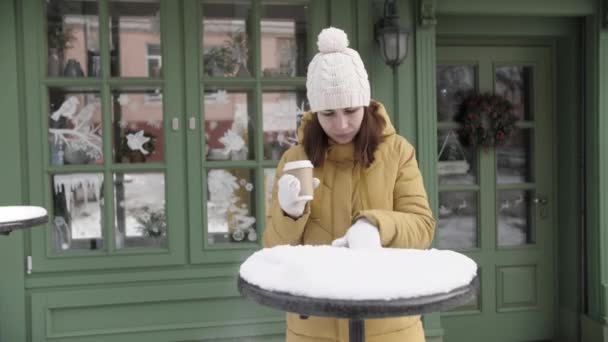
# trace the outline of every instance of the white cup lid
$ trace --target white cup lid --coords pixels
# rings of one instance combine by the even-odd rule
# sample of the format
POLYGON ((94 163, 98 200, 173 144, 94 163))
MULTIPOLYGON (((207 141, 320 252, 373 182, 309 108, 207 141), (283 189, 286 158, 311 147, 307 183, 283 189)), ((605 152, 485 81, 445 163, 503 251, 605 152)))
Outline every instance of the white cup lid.
POLYGON ((298 161, 293 161, 285 163, 283 170, 283 171, 287 171, 296 169, 305 168, 313 168, 314 166, 310 160, 296 160, 298 161))

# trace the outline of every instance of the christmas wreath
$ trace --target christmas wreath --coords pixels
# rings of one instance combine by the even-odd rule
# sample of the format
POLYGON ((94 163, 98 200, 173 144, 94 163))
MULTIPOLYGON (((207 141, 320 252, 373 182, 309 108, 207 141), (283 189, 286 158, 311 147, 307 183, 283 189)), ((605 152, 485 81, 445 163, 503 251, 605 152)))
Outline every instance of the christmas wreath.
POLYGON ((480 146, 487 148, 505 143, 512 134, 516 128, 515 122, 519 119, 514 112, 512 103, 503 96, 486 93, 484 94, 474 94, 465 98, 461 105, 459 114, 456 119, 463 125, 458 131, 462 145, 475 147, 480 146))

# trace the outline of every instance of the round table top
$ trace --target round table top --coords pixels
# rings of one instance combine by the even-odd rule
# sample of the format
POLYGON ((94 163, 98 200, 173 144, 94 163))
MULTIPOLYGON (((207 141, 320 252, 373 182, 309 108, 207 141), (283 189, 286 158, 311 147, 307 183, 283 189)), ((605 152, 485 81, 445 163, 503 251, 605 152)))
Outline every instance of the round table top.
POLYGON ((467 303, 475 298, 479 284, 477 275, 471 282, 465 286, 457 288, 449 292, 410 298, 404 298, 385 300, 353 300, 318 298, 295 295, 283 292, 276 292, 263 289, 246 281, 242 278, 238 277, 238 288, 240 293, 260 304, 287 312, 295 313, 305 316, 318 316, 353 319, 362 319, 381 318, 416 315, 447 310, 467 303))
POLYGON ((240 267, 238 284, 239 292, 260 304, 306 316, 310 315, 357 319, 413 315, 444 310, 469 302, 477 294, 477 264, 467 256, 453 251, 432 249, 426 250, 391 248, 365 249, 355 249, 327 246, 285 246, 261 249, 249 257, 240 267))
POLYGON ((48 214, 45 208, 34 206, 0 206, 0 234, 6 235, 14 230, 27 228, 46 223, 48 219, 48 214))

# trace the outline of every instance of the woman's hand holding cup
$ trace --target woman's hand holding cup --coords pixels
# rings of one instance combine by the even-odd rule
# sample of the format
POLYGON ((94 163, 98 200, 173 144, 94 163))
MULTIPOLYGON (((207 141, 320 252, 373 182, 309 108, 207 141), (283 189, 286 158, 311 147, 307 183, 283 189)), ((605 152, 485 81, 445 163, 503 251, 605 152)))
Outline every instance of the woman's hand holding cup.
POLYGON ((278 201, 281 208, 286 214, 295 219, 299 218, 303 214, 307 202, 313 199, 313 190, 319 186, 319 179, 312 177, 312 170, 313 166, 311 162, 307 160, 300 160, 286 163, 283 170, 284 174, 278 179, 278 201))

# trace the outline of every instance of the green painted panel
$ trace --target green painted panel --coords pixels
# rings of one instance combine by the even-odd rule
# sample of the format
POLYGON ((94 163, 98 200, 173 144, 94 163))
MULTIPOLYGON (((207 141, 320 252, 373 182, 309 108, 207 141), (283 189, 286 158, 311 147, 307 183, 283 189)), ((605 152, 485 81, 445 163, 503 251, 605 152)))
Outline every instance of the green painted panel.
MULTIPOLYGON (((557 160, 558 166, 558 183, 557 221, 561 227, 581 227, 578 209, 581 205, 581 183, 571 181, 582 177, 580 165, 581 161, 582 122, 578 105, 581 101, 580 93, 577 86, 580 82, 580 68, 575 67, 581 64, 577 49, 578 39, 562 38, 557 41, 557 80, 556 84, 557 106, 556 134, 559 138, 557 143, 560 156, 557 160)), ((581 229, 559 229, 557 240, 560 270, 558 274, 560 315, 558 328, 560 337, 565 341, 573 340, 579 334, 577 314, 582 311, 581 298, 580 264, 581 254, 582 226, 581 229)))
MULTIPOLYGON (((284 320, 284 313, 262 307, 248 300, 241 298, 236 289, 236 280, 232 278, 219 279, 181 281, 171 283, 116 286, 107 286, 103 288, 77 289, 67 288, 55 291, 37 291, 31 294, 32 327, 35 340, 53 339, 78 341, 112 336, 125 337, 137 333, 138 336, 161 336, 173 330, 175 336, 182 336, 189 331, 199 331, 197 338, 202 339, 211 337, 202 331, 208 330, 232 328, 231 336, 265 335, 270 333, 279 334, 284 320), (250 329, 256 326, 253 333, 250 329)), ((215 335, 222 338, 227 335, 215 335)))
MULTIPOLYGON (((564 17, 549 18, 545 17, 520 17, 504 16, 494 17, 462 15, 464 16, 455 16, 446 15, 438 17, 437 32, 438 36, 445 37, 453 36, 457 37, 462 36, 473 36, 477 38, 486 37, 493 39, 500 37, 510 38, 515 37, 567 36, 570 35, 575 35, 580 23, 577 19, 564 17), (485 28, 480 31, 480 27, 485 28)), ((521 38, 519 42, 521 45, 521 38)))
POLYGON ((332 0, 329 2, 330 10, 330 21, 331 25, 340 28, 344 30, 349 37, 351 37, 351 47, 357 49, 357 40, 352 38, 357 37, 357 26, 355 22, 355 11, 354 7, 355 1, 351 0, 332 0))
MULTIPOLYGON (((21 125, 20 116, 22 112, 19 101, 20 97, 18 91, 23 85, 21 77, 17 72, 16 64, 18 59, 17 26, 17 10, 15 1, 1 1, 0 6, 0 39, 3 43, 3 47, 0 51, 0 73, 2 80, 0 95, 0 103, 2 103, 2 125, 0 125, 0 135, 2 139, 0 146, 0 157, 3 161, 0 171, 0 205, 17 205, 26 203, 22 187, 27 174, 23 174, 23 157, 24 139, 20 132, 21 125)), ((24 276, 23 232, 14 232, 7 236, 0 235, 0 274, 2 274, 0 282, 0 341, 26 341, 26 336, 24 276)))
POLYGON ((554 0, 535 0, 531 1, 523 0, 508 1, 494 0, 437 0, 437 12, 443 14, 465 14, 488 15, 518 15, 529 16, 533 15, 542 16, 560 16, 589 15, 594 13, 595 8, 595 4, 593 0, 561 0, 557 6, 554 0))
POLYGON ((537 271, 535 265, 516 265, 518 266, 497 267, 497 310, 503 312, 507 311, 511 308, 521 309, 523 307, 529 307, 536 308, 538 303, 538 296, 541 291, 538 287, 538 283, 536 279, 537 271))
MULTIPOLYGON (((437 130, 436 119, 436 77, 435 73, 436 63, 436 31, 434 26, 424 28, 416 24, 418 8, 413 1, 409 9, 410 27, 414 28, 413 36, 416 39, 409 39, 413 46, 413 50, 400 68, 399 75, 400 82, 399 93, 394 95, 399 103, 398 107, 404 109, 400 111, 399 122, 400 132, 410 139, 416 148, 419 167, 424 178, 425 187, 434 216, 437 219, 437 169, 436 162, 437 144, 434 132, 437 130), (404 113, 417 113, 408 115, 404 113)), ((422 316, 426 332, 433 331, 431 340, 442 340, 444 332, 441 328, 440 315, 436 313, 422 316)))
MULTIPOLYGON (((598 86, 599 92, 599 106, 598 111, 600 132, 599 137, 600 154, 599 158, 600 168, 599 174, 602 177, 599 179, 600 205, 600 247, 600 279, 604 290, 600 299, 602 314, 604 322, 608 321, 608 292, 606 291, 608 282, 608 181, 606 177, 608 174, 608 138, 606 133, 608 129, 608 32, 605 28, 599 32, 599 54, 598 59, 599 63, 599 82, 598 86)), ((604 0, 604 6, 608 6, 604 0)))
POLYGON ((587 307, 586 311, 590 318, 599 321, 603 315, 602 310, 600 291, 601 283, 601 232, 605 223, 601 218, 607 217, 601 213, 604 206, 602 200, 601 187, 605 173, 602 169, 602 162, 603 148, 599 145, 604 133, 602 125, 603 120, 600 116, 599 100, 601 92, 599 80, 599 70, 601 62, 599 58, 599 23, 597 17, 588 17, 585 23, 585 43, 589 50, 585 57, 585 85, 587 90, 584 100, 586 110, 585 131, 585 176, 588 181, 585 183, 586 189, 586 241, 587 249, 586 253, 587 263, 587 307))
POLYGON ((593 319, 586 315, 581 315, 580 320, 581 330, 580 341, 589 342, 604 342, 608 341, 608 325, 604 322, 597 321, 593 319))

